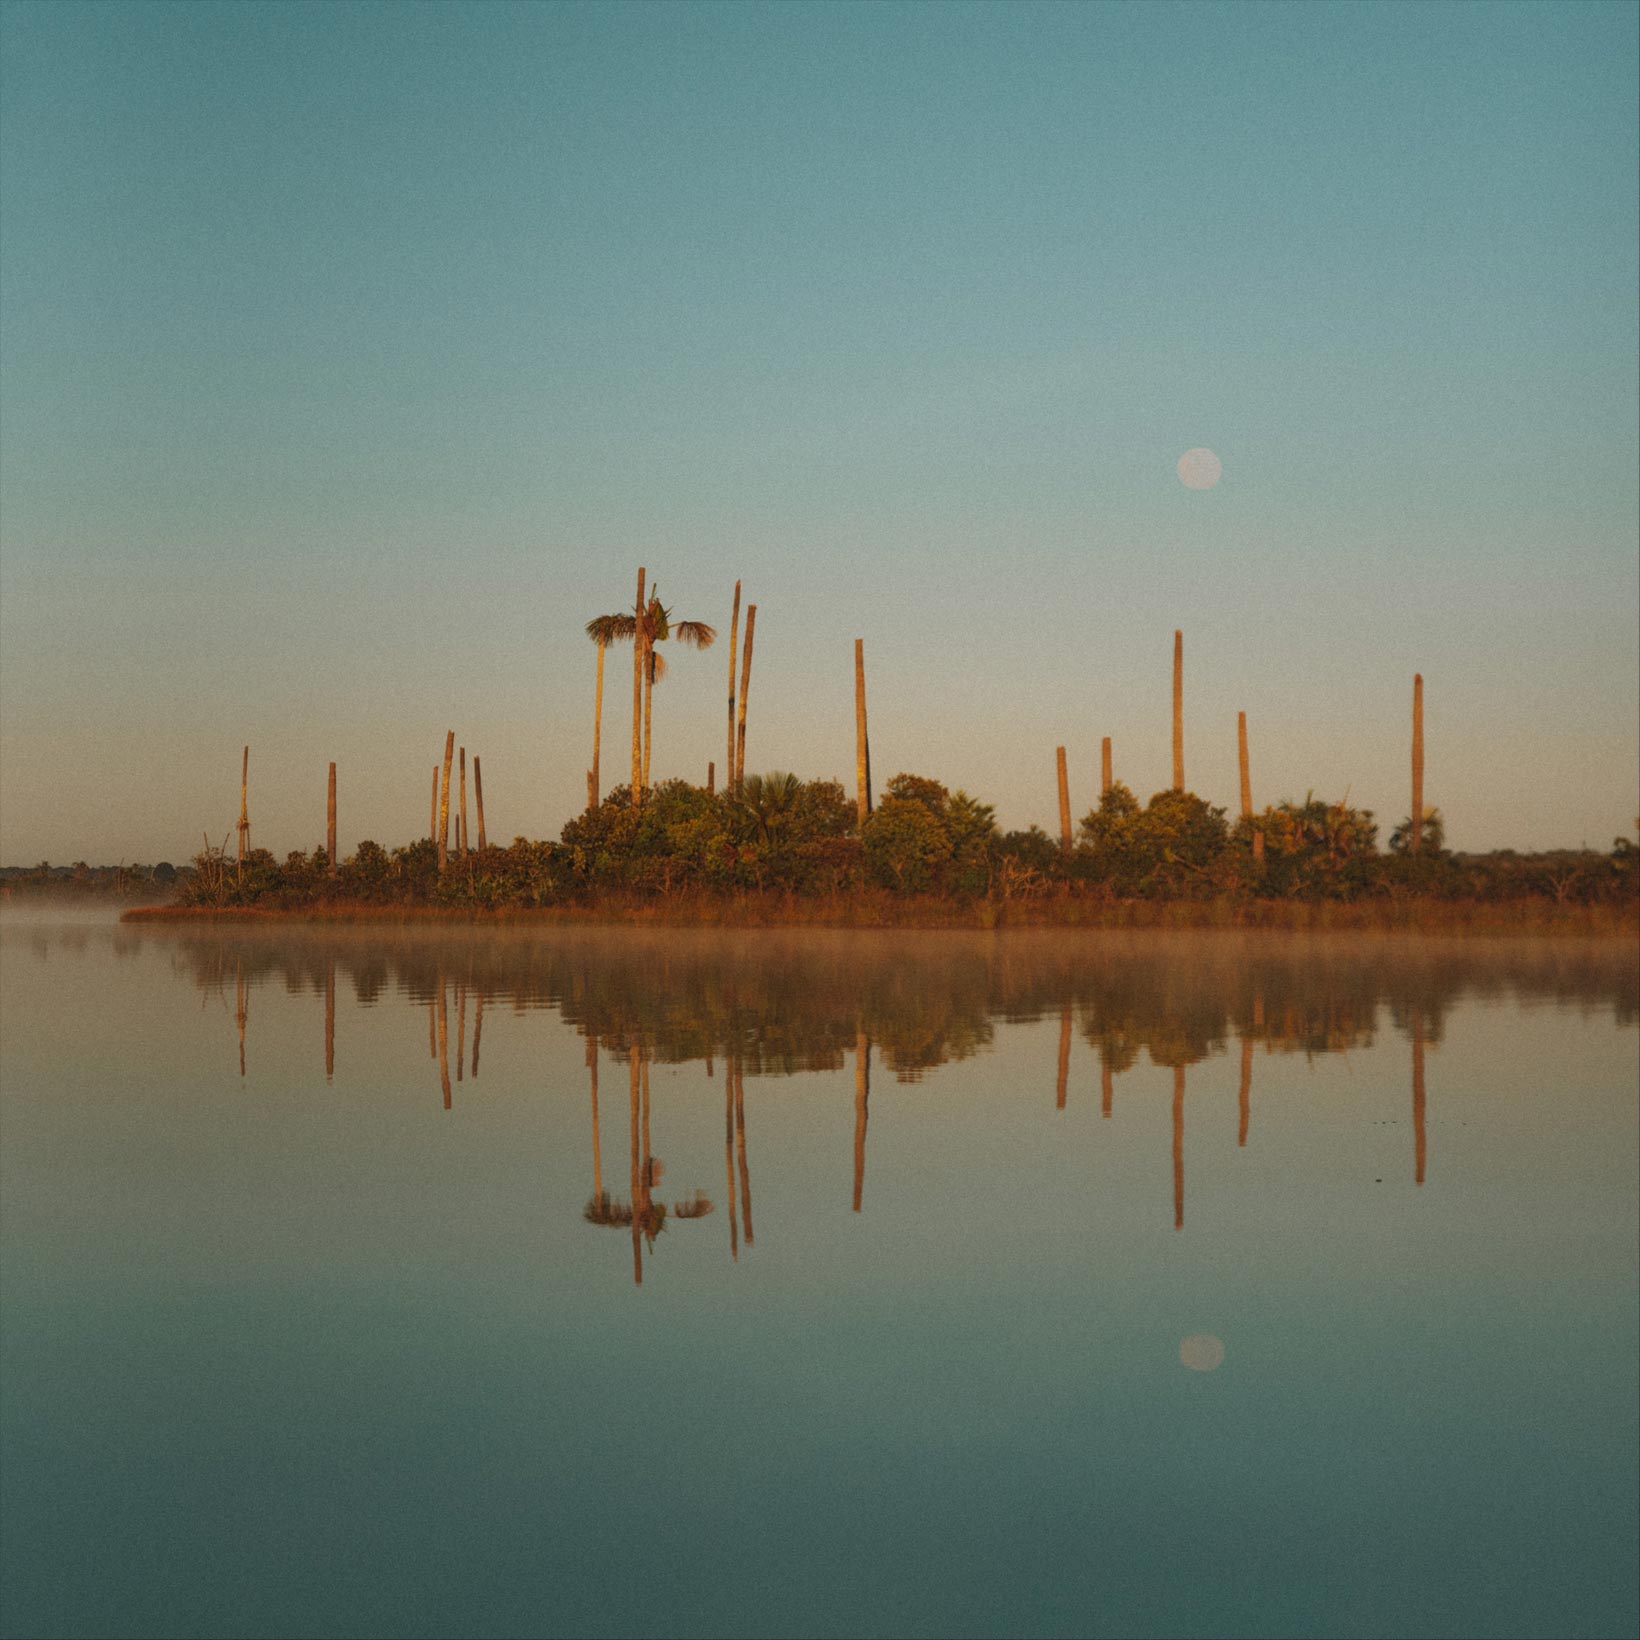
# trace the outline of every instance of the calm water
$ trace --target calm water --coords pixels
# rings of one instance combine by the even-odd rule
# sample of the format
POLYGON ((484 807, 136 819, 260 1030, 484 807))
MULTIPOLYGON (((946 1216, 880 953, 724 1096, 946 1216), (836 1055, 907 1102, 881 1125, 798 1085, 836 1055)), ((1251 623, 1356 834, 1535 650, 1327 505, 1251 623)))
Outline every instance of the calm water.
POLYGON ((1200 936, 163 934, 0 920, 0 1088, 4 1092, 3 1621, 8 1635, 1090 1634, 1161 1635, 1627 1635, 1638 1627, 1637 958, 1631 943, 1453 944, 1200 936))

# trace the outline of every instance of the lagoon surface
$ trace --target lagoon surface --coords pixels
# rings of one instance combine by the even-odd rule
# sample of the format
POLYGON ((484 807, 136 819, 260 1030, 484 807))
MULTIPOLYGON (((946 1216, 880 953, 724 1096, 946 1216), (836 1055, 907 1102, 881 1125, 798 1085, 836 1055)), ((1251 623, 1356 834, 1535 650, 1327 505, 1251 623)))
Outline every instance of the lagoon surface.
POLYGON ((1640 988, 1633 942, 1416 941, 1229 935, 144 929, 10 916, 0 921, 0 1078, 4 1147, 0 1621, 7 1635, 1633 1635, 1637 1626, 1640 1309, 1636 1172, 1640 988))

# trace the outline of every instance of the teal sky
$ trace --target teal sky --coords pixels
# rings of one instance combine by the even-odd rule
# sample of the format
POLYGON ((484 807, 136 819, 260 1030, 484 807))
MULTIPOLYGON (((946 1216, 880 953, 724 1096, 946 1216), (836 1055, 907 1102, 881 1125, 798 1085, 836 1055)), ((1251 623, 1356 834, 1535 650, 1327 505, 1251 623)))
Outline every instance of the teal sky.
MULTIPOLYGON (((1457 847, 1608 845, 1640 808, 1640 298, 1635 5, 763 6, 7 4, 0 27, 0 860, 182 858, 236 818, 239 746, 251 742, 253 838, 281 852, 322 838, 325 763, 339 762, 343 845, 423 834, 429 777, 447 726, 484 759, 491 836, 552 835, 584 798, 595 662, 584 621, 629 601, 642 563, 680 614, 727 626, 734 578, 759 606, 748 765, 853 779, 852 639, 866 640, 877 780, 907 767, 977 791, 1008 825, 1054 822, 1054 745, 1068 744, 1077 814, 1093 800, 1100 735, 1142 798, 1168 782, 1171 631, 1185 630, 1188 783, 1234 808, 1236 710, 1249 713, 1256 801, 1348 794, 1390 823, 1405 813, 1411 674, 1428 687, 1429 790, 1457 847), (1173 465, 1193 445, 1223 458, 1215 490, 1184 489, 1173 465)), ((726 654, 682 655, 657 693, 655 773, 700 779, 722 751, 726 654)), ((605 785, 623 779, 631 661, 615 657, 605 700, 605 785)))

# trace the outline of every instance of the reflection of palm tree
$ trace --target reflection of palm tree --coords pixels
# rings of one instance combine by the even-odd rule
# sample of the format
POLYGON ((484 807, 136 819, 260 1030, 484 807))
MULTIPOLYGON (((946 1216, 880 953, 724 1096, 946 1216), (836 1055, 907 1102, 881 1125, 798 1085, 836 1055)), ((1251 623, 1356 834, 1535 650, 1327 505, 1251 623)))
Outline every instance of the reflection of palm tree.
POLYGON ((438 1052, 444 1109, 451 1109, 452 1099, 448 1060, 448 1020, 444 978, 439 975, 436 1006, 438 1052))
POLYGON ((334 958, 327 960, 325 976, 324 1048, 325 1062, 325 1075, 327 1083, 333 1080, 334 1063, 336 984, 334 958))
POLYGON ((1246 1145, 1250 1116, 1250 1095, 1252 1075, 1253 1041, 1251 1035, 1244 1035, 1241 1040, 1241 1064, 1240 1069, 1238 1147, 1246 1145))
POLYGON ((479 1072, 479 1057, 484 998, 481 988, 476 994, 475 1003, 475 1025, 471 1059, 471 1074, 475 1081, 479 1072))
POLYGON ((735 1089, 734 1060, 732 1055, 725 1061, 725 1145, 726 1191, 732 1260, 738 1260, 738 1231, 734 1161, 735 1103, 735 1089))
POLYGON ((235 1016, 238 1034, 239 1056, 239 1072, 242 1078, 246 1075, 245 1046, 246 1028, 248 1017, 248 987, 242 960, 237 963, 235 1016))
POLYGON ((1101 1117, 1106 1118, 1111 1117, 1113 1102, 1113 1070, 1107 1058, 1101 1054, 1101 1117))
POLYGON ((596 1039, 589 1036, 586 1040, 586 1063, 589 1071, 592 1131, 592 1156, 594 1180, 594 1200, 602 1202, 603 1196, 601 1177, 600 1137, 598 1107, 598 1051, 596 1039))
POLYGON ((753 1245, 754 1239, 749 1171, 745 1127, 744 1074, 737 1055, 735 1063, 735 1119, 744 1238, 749 1249, 753 1245))

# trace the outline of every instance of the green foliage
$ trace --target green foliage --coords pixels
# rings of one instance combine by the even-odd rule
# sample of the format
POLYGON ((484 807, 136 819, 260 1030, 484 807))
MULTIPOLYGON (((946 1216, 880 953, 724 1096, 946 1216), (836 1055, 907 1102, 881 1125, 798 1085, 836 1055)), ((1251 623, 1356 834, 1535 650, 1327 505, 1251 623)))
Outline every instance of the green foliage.
POLYGON ((1371 887, 1378 856, 1376 845, 1377 829, 1371 811, 1353 808, 1341 801, 1329 805, 1308 793, 1302 805, 1285 801, 1250 819, 1239 819, 1233 837, 1247 880, 1266 896, 1318 899, 1348 899, 1371 887), (1254 868, 1252 848, 1254 833, 1263 833, 1265 850, 1262 878, 1254 868))
POLYGON ((1194 794, 1170 789, 1156 793, 1142 811, 1129 788, 1117 781, 1102 795, 1100 804, 1081 821, 1074 874, 1116 895, 1158 898, 1192 898, 1223 891, 1227 884, 1227 851, 1229 834, 1223 811, 1194 794))

